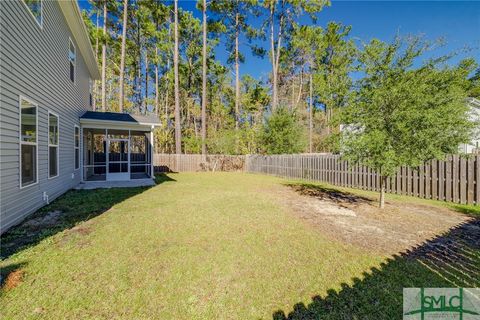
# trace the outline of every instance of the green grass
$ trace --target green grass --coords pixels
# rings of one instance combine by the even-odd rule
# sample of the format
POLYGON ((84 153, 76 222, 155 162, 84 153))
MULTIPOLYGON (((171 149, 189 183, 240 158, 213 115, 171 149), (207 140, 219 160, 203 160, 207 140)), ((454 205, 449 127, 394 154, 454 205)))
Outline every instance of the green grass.
MULTIPOLYGON (((480 217, 480 206, 474 205, 461 204, 436 200, 424 199, 411 196, 402 195, 386 193, 386 201, 401 202, 405 202, 424 205, 448 208, 461 213, 475 217, 480 217)), ((359 189, 348 188, 335 186, 327 183, 312 183, 308 182, 307 184, 318 186, 323 188, 345 192, 360 196, 362 196, 375 201, 378 201, 379 197, 379 192, 359 189)), ((306 184, 305 180, 296 180, 292 181, 288 181, 288 183, 301 184, 306 184)))
MULTIPOLYGON (((327 318, 392 319, 401 317, 402 288, 409 286, 452 286, 452 280, 417 260, 404 256, 389 258, 371 255, 349 245, 328 240, 314 228, 295 218, 276 202, 269 192, 284 181, 271 177, 233 173, 185 173, 159 177, 157 186, 150 188, 72 191, 42 210, 39 215, 54 210, 63 210, 62 222, 38 235, 28 235, 28 230, 19 228, 2 237, 2 242, 7 243, 26 236, 31 240, 12 248, 0 264, 4 278, 11 271, 22 269, 23 278, 16 288, 1 291, 0 306, 2 318, 11 319, 91 318, 222 319, 312 319, 321 316, 327 318)), ((477 249, 471 257, 480 256, 477 249)))

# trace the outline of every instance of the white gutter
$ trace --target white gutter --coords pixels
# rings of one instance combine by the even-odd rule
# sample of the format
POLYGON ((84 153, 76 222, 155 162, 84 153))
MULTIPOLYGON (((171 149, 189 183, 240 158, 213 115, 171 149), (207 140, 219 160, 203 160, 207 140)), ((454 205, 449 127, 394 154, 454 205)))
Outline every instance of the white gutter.
POLYGON ((83 124, 100 124, 120 126, 146 126, 154 128, 155 127, 159 127, 162 125, 159 123, 148 123, 140 122, 120 121, 105 120, 95 119, 90 119, 80 118, 80 123, 83 124))

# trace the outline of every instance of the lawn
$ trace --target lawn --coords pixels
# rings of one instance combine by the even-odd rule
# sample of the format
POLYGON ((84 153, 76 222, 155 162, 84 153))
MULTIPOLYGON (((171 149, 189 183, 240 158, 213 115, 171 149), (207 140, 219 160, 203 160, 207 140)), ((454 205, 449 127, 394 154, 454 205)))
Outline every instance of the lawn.
MULTIPOLYGON (((393 256, 374 254, 353 245, 328 238, 312 226, 298 219, 276 200, 273 191, 286 181, 272 177, 235 173, 184 173, 158 177, 158 186, 147 188, 71 191, 42 210, 35 216, 37 220, 52 212, 61 212, 55 223, 39 233, 31 231, 39 224, 16 228, 2 237, 2 274, 5 279, 1 293, 0 310, 2 317, 10 319, 40 318, 84 318, 231 319, 312 319, 320 317, 328 319, 389 319, 402 318, 402 287, 448 287, 458 285, 479 286, 480 256, 478 248, 467 244, 461 248, 463 258, 444 261, 449 275, 454 274, 455 281, 415 258, 415 254, 430 247, 417 248, 416 252, 393 256)), ((439 236, 439 240, 454 239, 464 232, 461 227, 439 236)))

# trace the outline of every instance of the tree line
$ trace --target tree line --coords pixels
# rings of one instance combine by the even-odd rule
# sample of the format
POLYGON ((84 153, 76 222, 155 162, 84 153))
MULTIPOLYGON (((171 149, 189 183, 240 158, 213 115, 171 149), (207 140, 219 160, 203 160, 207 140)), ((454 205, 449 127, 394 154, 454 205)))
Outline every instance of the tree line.
MULTIPOLYGON (((94 110, 156 114, 163 126, 155 131, 156 152, 175 153, 218 153, 225 154, 322 152, 339 150, 338 135, 341 126, 358 126, 354 119, 366 119, 365 110, 369 109, 368 115, 385 116, 404 105, 414 109, 420 105, 429 110, 424 101, 446 103, 444 112, 448 112, 467 96, 480 97, 480 74, 474 59, 466 59, 454 66, 447 64, 452 55, 444 56, 417 64, 426 52, 436 45, 417 37, 395 38, 390 44, 375 39, 365 44, 350 37, 351 27, 333 21, 324 26, 316 25, 317 16, 330 2, 325 0, 233 0, 197 1, 197 8, 202 14, 201 20, 178 6, 178 0, 167 2, 159 0, 95 0, 83 14, 103 77, 92 87, 94 110), (252 55, 269 60, 271 69, 267 79, 260 80, 242 72, 242 64, 252 55), (219 46, 223 46, 228 54, 227 62, 222 63, 214 51, 219 46), (415 100, 414 96, 421 96, 423 101, 415 100)), ((461 140, 462 134, 456 134, 454 141, 461 140)), ((344 141, 342 145, 344 149, 351 145, 344 141)), ((398 123, 383 118, 384 123, 398 123)), ((387 125, 385 130, 395 131, 387 125)))

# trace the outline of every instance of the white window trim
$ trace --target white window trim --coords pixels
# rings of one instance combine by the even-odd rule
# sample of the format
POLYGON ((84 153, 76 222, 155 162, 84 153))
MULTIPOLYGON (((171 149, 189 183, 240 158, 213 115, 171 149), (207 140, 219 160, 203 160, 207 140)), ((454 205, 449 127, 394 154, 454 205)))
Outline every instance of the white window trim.
POLYGON ((40 0, 40 13, 41 21, 40 23, 34 15, 32 11, 28 6, 24 0, 20 1, 23 3, 34 20, 38 26, 39 26, 42 31, 43 29, 43 21, 44 17, 43 14, 43 0, 40 0))
POLYGON ((76 69, 77 54, 76 47, 74 42, 70 36, 69 39, 68 53, 70 53, 70 43, 73 45, 75 57, 73 65, 74 65, 74 67, 73 82, 70 78, 70 58, 68 54, 69 72, 69 80, 74 84, 76 84, 76 75, 77 67, 76 69))
POLYGON ((38 127, 39 109, 38 104, 30 99, 20 95, 19 98, 19 156, 19 183, 20 189, 27 188, 39 184, 38 167, 39 167, 38 162, 38 148, 39 150, 38 143, 38 127), (22 100, 26 101, 36 106, 36 143, 30 142, 26 142, 22 141, 22 111, 21 104, 22 100), (36 145, 36 177, 35 182, 22 186, 22 144, 29 145, 36 145))
POLYGON ((81 159, 80 150, 80 128, 79 126, 75 124, 74 127, 74 138, 73 142, 74 146, 74 159, 73 157, 74 165, 74 171, 78 171, 80 168, 80 157, 81 159), (75 157, 76 155, 76 150, 78 149, 79 158, 78 167, 76 167, 75 157), (76 144, 76 130, 78 127, 78 132, 79 134, 78 136, 79 144, 77 148, 76 144))
POLYGON ((59 176, 59 148, 60 142, 59 144, 60 136, 60 120, 59 115, 49 110, 48 111, 47 121, 48 123, 47 129, 48 128, 47 134, 48 148, 47 156, 48 160, 47 177, 49 180, 55 178, 59 176), (50 115, 53 115, 57 117, 57 132, 58 136, 56 145, 50 143, 50 135, 49 137, 50 131, 50 115), (57 174, 54 176, 50 176, 50 147, 56 147, 57 152, 57 160, 56 164, 57 168, 57 174))

